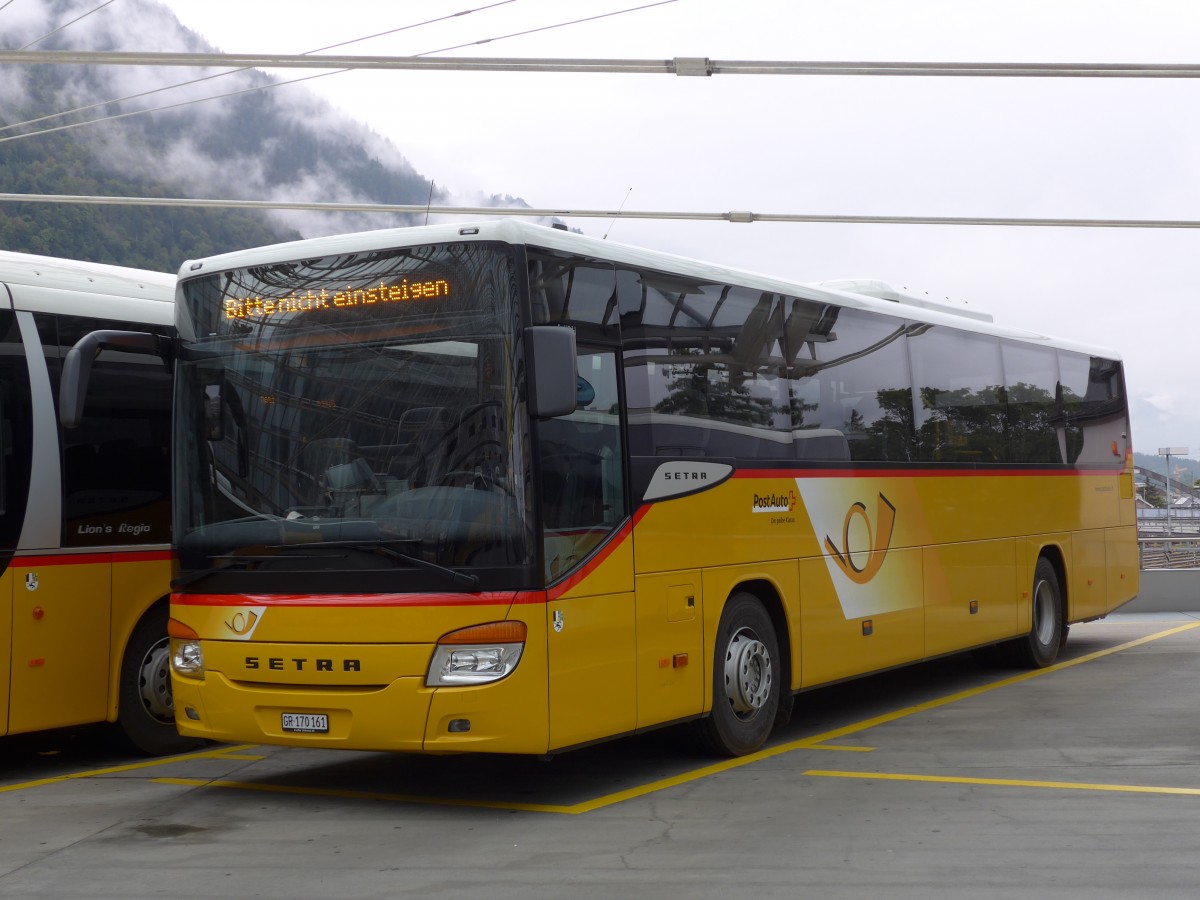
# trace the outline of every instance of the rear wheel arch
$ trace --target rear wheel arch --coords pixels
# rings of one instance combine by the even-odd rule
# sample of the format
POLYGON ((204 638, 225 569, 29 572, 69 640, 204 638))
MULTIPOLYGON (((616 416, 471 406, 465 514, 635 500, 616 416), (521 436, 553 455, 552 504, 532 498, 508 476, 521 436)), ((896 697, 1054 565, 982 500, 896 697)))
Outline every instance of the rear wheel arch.
POLYGON ((1064 623, 1071 621, 1070 611, 1071 605, 1070 598, 1071 594, 1064 555, 1061 547, 1056 544, 1048 544, 1039 549, 1038 559, 1034 560, 1035 567, 1039 560, 1044 559, 1053 566, 1057 578, 1063 606, 1064 623))
POLYGON ((792 664, 792 652, 788 622, 781 597, 774 584, 765 580, 754 580, 739 583, 732 588, 726 602, 739 593, 748 593, 754 596, 763 606, 771 620, 775 630, 780 656, 780 671, 784 677, 782 684, 781 698, 791 696, 790 688, 792 664))

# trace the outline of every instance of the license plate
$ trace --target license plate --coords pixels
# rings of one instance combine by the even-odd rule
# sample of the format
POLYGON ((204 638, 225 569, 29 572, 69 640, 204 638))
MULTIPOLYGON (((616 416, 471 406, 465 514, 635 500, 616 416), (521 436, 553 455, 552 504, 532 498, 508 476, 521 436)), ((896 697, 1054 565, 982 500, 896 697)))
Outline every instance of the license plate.
POLYGON ((282 731, 290 733, 328 733, 329 729, 328 714, 286 713, 282 713, 282 731))

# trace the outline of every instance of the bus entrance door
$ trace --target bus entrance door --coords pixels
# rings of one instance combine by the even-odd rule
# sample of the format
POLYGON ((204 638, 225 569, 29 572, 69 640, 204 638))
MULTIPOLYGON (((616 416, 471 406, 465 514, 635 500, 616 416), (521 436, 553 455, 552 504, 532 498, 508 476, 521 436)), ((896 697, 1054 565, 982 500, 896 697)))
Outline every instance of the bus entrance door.
POLYGON ((632 591, 600 595, 560 597, 548 603, 549 725, 551 750, 582 744, 609 736, 632 732, 635 725, 636 709, 634 596, 632 591))
MULTIPOLYGON (((13 581, 11 569, 6 566, 0 577, 0 648, 7 652, 12 646, 12 611, 13 581)), ((9 652, 10 666, 0 666, 0 697, 9 698, 10 670, 16 658, 9 652)), ((7 703, 0 702, 0 734, 7 734, 9 721, 7 703)))

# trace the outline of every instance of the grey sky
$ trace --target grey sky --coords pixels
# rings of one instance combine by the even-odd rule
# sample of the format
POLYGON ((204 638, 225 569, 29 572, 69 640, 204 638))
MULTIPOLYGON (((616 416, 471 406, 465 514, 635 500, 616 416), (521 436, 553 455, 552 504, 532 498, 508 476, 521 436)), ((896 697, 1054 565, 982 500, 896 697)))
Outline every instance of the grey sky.
MULTIPOLYGON (((590 75, 396 72, 333 74, 281 92, 315 92, 395 146, 418 171, 461 198, 479 192, 517 195, 537 207, 797 213, 1075 218, 1200 219, 1200 117, 1195 116, 1200 80, 759 76, 590 75)), ((570 222, 587 233, 799 280, 868 276, 991 311, 997 321, 1116 349, 1126 358, 1136 450, 1153 453, 1161 446, 1187 446, 1200 457, 1200 405, 1192 399, 1196 368, 1192 343, 1200 235, 1196 231, 859 225, 693 223, 580 219, 570 222)), ((740 0, 679 0, 656 8, 450 51, 451 55, 779 60, 1198 63, 1200 6, 1190 0, 1010 0, 740 0)), ((490 0, 274 2, 168 0, 181 21, 223 51, 298 53, 481 6, 490 0)), ((519 0, 338 50, 344 53, 411 55, 636 6, 646 0, 519 0)), ((134 23, 125 49, 153 49, 134 23)), ((119 17, 120 1, 95 16, 119 17)))

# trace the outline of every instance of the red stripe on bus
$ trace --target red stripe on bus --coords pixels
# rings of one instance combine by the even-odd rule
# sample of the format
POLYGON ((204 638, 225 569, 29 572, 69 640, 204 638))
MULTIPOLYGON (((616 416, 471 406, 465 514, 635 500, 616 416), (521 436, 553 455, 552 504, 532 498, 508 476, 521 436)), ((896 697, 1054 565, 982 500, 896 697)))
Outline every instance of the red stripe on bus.
POLYGON ((208 607, 261 606, 281 606, 315 608, 380 607, 432 607, 539 604, 545 602, 545 591, 505 591, 474 594, 462 593, 445 593, 441 594, 423 593, 318 595, 291 594, 269 595, 255 595, 171 594, 172 605, 208 607))
POLYGON ((631 534, 635 523, 641 518, 646 507, 642 507, 638 510, 633 519, 627 522, 617 531, 610 538, 590 560, 583 566, 564 580, 549 589, 547 599, 552 601, 557 599, 581 582, 606 560, 631 534))
POLYGON ((1028 469, 1024 470, 1004 469, 820 469, 753 469, 741 468, 733 473, 732 478, 818 479, 833 478, 871 478, 994 477, 1111 477, 1126 473, 1124 468, 1086 470, 1082 469, 1028 469))
POLYGON ((148 550, 144 551, 115 551, 100 553, 78 553, 47 555, 16 555, 10 564, 14 567, 69 565, 80 565, 104 563, 144 562, 157 561, 170 561, 175 557, 172 550, 148 550))

